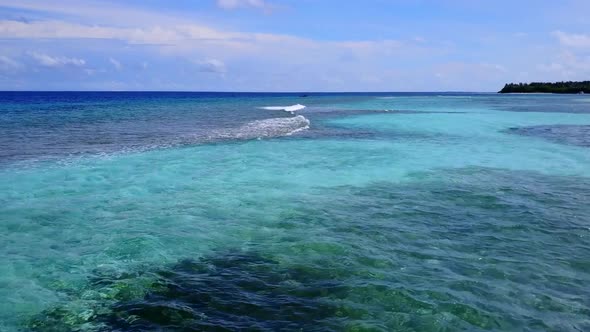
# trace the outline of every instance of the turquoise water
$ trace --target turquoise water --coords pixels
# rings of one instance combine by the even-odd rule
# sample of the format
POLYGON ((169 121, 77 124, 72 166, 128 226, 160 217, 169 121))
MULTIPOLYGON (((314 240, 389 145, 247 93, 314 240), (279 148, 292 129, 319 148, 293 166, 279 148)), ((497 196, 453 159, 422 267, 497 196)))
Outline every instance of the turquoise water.
POLYGON ((590 100, 581 96, 461 94, 351 94, 297 95, 161 94, 26 93, 1 95, 0 104, 0 242, 0 331, 268 330, 429 331, 481 330, 579 331, 590 330, 590 153, 584 144, 590 123, 590 100), (302 103, 308 107, 294 115, 260 107, 302 103), (535 130, 571 126, 581 130, 535 130))

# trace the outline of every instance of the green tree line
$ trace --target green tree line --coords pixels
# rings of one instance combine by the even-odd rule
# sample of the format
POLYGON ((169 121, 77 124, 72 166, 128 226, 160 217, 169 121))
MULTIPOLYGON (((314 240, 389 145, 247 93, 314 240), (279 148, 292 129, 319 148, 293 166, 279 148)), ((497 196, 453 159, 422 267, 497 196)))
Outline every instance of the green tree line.
POLYGON ((571 81, 565 82, 557 82, 553 83, 547 82, 518 83, 507 83, 499 93, 571 93, 590 93, 590 81, 581 81, 579 82, 571 81))

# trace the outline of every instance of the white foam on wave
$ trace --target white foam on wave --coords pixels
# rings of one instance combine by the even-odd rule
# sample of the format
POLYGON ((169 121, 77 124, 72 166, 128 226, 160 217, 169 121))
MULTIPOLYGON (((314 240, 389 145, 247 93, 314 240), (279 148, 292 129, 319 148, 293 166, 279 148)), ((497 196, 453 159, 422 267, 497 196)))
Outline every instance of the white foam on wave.
POLYGON ((296 105, 286 106, 271 106, 261 107, 261 109, 277 111, 284 111, 292 113, 303 109, 307 107, 304 105, 298 104, 294 104, 296 105))
POLYGON ((214 134, 211 138, 214 139, 238 139, 243 140, 289 136, 304 130, 309 129, 310 121, 306 118, 300 115, 292 117, 284 118, 275 118, 253 121, 243 125, 237 128, 226 130, 223 132, 214 134))

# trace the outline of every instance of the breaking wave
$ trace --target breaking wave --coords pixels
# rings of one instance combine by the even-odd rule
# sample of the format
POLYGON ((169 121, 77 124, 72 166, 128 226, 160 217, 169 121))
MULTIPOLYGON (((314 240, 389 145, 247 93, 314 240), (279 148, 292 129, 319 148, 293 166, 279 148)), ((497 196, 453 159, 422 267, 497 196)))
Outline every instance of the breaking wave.
POLYGON ((304 105, 298 104, 294 104, 296 105, 286 106, 271 106, 261 107, 261 109, 277 111, 284 111, 292 113, 303 109, 307 107, 304 105))
POLYGON ((231 128, 215 129, 210 131, 179 136, 173 139, 161 139, 155 138, 148 143, 124 145, 120 146, 115 149, 98 152, 90 151, 86 151, 64 155, 48 155, 24 160, 4 161, 0 160, 0 166, 11 165, 16 168, 20 169, 32 167, 39 163, 48 162, 55 162, 61 165, 69 165, 79 163, 89 157, 96 157, 102 159, 108 159, 122 154, 137 153, 153 150, 214 143, 234 141, 239 141, 290 136, 299 132, 309 129, 310 125, 310 121, 304 117, 300 115, 294 117, 274 118, 253 121, 236 127, 231 128))
POLYGON ((236 128, 224 130, 223 132, 217 132, 210 136, 210 140, 227 139, 238 139, 242 140, 274 137, 289 136, 295 133, 308 129, 311 122, 306 118, 300 115, 299 116, 284 118, 273 118, 253 121, 236 128))

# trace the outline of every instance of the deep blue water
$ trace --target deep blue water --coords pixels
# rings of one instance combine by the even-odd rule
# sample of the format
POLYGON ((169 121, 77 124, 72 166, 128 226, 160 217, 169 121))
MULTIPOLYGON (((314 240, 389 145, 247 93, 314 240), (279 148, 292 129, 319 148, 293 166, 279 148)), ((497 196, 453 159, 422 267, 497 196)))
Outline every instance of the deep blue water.
POLYGON ((104 331, 274 330, 337 331, 590 331, 590 197, 590 98, 574 95, 507 95, 464 93, 278 93, 100 92, 0 92, 0 297, 0 331, 104 331), (305 104, 295 114, 267 107, 305 104))

